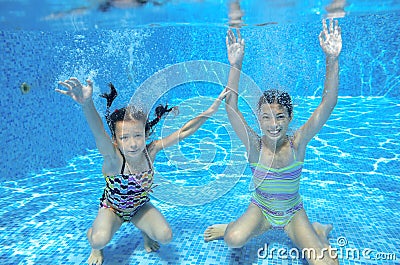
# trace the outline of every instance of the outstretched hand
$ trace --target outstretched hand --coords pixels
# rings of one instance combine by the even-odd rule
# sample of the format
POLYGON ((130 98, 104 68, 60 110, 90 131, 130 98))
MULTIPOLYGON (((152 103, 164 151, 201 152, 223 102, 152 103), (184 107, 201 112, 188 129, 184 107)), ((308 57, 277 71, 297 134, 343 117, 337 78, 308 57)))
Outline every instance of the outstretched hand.
POLYGON ((220 105, 222 102, 231 91, 230 90, 225 88, 219 95, 218 97, 206 112, 210 115, 214 114, 218 109, 220 105))
POLYGON ((87 80, 87 86, 83 86, 80 81, 76 78, 75 77, 71 77, 70 79, 64 81, 64 82, 60 81, 59 84, 67 88, 68 90, 55 89, 55 91, 65 95, 69 96, 78 103, 82 105, 86 103, 87 100, 92 98, 93 90, 93 84, 91 80, 87 80))
POLYGON ((221 101, 224 100, 229 93, 231 93, 231 90, 230 90, 226 88, 225 89, 224 88, 218 97, 217 99, 219 102, 223 102, 221 101))
POLYGON ((244 54, 244 50, 245 46, 244 39, 241 38, 241 34, 239 29, 237 29, 237 33, 238 37, 236 38, 232 30, 230 28, 227 33, 226 40, 227 51, 228 55, 228 59, 232 67, 233 66, 241 66, 243 60, 244 54))
POLYGON ((336 20, 330 19, 329 22, 329 31, 325 20, 326 19, 322 19, 323 29, 319 35, 319 38, 320 44, 324 52, 327 57, 338 57, 341 51, 342 46, 341 29, 338 25, 338 21, 336 20))

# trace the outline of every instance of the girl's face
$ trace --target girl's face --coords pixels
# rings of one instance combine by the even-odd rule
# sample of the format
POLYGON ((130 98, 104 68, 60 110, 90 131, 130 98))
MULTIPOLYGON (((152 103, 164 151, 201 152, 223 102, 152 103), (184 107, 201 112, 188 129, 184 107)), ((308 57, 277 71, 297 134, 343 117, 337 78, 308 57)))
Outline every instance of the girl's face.
POLYGON ((116 142, 119 148, 123 154, 127 157, 134 157, 141 153, 145 148, 146 144, 145 131, 145 126, 143 121, 137 120, 132 120, 128 121, 120 121, 115 124, 115 132, 116 142))
POLYGON ((285 139, 289 124, 291 120, 288 113, 287 109, 283 106, 279 104, 274 103, 272 104, 263 104, 260 109, 258 116, 260 123, 262 131, 267 138, 275 142, 285 139))

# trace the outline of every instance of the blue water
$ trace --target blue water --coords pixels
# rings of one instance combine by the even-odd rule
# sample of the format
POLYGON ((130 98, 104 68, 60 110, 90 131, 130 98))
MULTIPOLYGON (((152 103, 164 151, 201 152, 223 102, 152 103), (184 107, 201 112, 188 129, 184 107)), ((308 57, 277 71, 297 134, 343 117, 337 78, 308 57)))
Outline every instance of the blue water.
MULTIPOLYGON (((0 210, 0 264, 84 264, 91 250, 85 235, 97 213, 98 201, 105 184, 101 172, 102 158, 98 151, 79 107, 71 100, 53 92, 58 82, 74 75, 83 80, 88 77, 95 81, 94 102, 103 115, 106 103, 97 95, 106 91, 108 82, 112 81, 120 92, 114 107, 123 107, 128 101, 143 100, 151 106, 166 102, 180 107, 179 116, 170 115, 158 125, 152 139, 167 135, 207 108, 226 83, 227 73, 225 39, 227 27, 227 3, 187 3, 175 6, 166 2, 163 6, 146 5, 139 14, 135 9, 117 10, 99 14, 93 11, 70 15, 51 21, 40 19, 49 14, 59 14, 60 10, 72 10, 81 3, 72 2, 68 7, 49 2, 49 7, 35 12, 34 1, 0 1, 1 90, 0 95, 1 180, 0 195, 4 203, 0 210), (31 88, 28 94, 21 94, 20 86, 25 81, 31 88)), ((341 257, 340 264, 399 264, 400 126, 399 42, 398 37, 400 25, 398 4, 386 0, 374 5, 355 0, 347 6, 347 15, 339 20, 343 34, 343 49, 340 59, 340 95, 338 104, 326 125, 310 143, 306 157, 300 190, 310 220, 334 224, 329 239, 332 245, 343 251, 352 248, 360 250, 371 249, 369 256, 380 258, 375 260, 341 257)), ((133 226, 124 224, 104 250, 106 264, 307 264, 303 259, 286 259, 275 256, 268 259, 258 258, 257 251, 267 243, 272 247, 290 249, 294 246, 283 232, 272 231, 251 240, 241 249, 229 249, 223 241, 203 242, 203 232, 210 224, 234 221, 244 212, 249 202, 251 172, 247 166, 244 148, 230 126, 223 106, 196 134, 159 154, 155 162, 157 187, 153 191, 152 202, 164 215, 173 229, 174 240, 155 253, 147 254, 144 250, 140 232, 133 226)), ((243 6, 247 25, 241 30, 247 44, 241 81, 241 108, 253 127, 258 127, 253 112, 258 93, 264 89, 272 87, 284 88, 292 94, 295 105, 292 132, 304 123, 320 101, 324 75, 324 63, 317 39, 326 2, 315 4, 273 6, 274 12, 263 13, 253 8, 255 4, 245 2, 243 6), (264 26, 255 26, 267 22, 278 22, 264 26)))

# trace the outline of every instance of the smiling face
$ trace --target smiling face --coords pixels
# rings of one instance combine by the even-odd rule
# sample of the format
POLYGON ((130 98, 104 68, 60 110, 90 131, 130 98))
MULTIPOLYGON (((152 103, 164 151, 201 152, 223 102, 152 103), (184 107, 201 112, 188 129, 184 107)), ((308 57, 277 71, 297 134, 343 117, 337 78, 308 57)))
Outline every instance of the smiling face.
POLYGON ((270 141, 278 142, 285 139, 290 121, 291 121, 291 117, 289 115, 287 108, 279 104, 275 103, 270 104, 266 103, 261 105, 258 116, 262 131, 267 139, 272 140, 270 141))
POLYGON ((123 121, 116 122, 115 127, 115 139, 116 143, 124 156, 129 157, 136 157, 137 155, 142 153, 146 146, 145 127, 144 122, 139 120, 127 120, 123 121))

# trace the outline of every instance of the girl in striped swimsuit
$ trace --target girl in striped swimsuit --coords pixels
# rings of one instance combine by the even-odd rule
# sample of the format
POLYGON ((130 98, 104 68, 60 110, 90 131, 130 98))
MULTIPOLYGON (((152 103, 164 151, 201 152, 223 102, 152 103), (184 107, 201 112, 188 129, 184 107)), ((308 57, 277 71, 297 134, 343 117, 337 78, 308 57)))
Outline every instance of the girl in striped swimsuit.
POLYGON ((97 216, 92 225, 87 232, 87 237, 92 248, 88 263, 98 265, 103 263, 103 254, 102 250, 110 241, 123 222, 131 222, 142 231, 146 252, 156 251, 159 247, 159 243, 166 244, 172 240, 172 231, 164 216, 150 202, 149 193, 152 187, 154 174, 153 163, 158 152, 177 143, 181 140, 191 135, 213 114, 217 111, 220 104, 228 92, 222 92, 217 99, 206 111, 189 121, 180 129, 165 138, 146 143, 147 138, 152 131, 152 127, 158 122, 163 114, 172 110, 162 106, 156 108, 157 117, 151 121, 147 121, 147 116, 143 111, 131 106, 116 110, 109 116, 109 108, 117 93, 114 87, 110 83, 111 93, 101 95, 107 98, 107 106, 106 119, 111 131, 111 138, 106 132, 101 119, 95 107, 92 99, 93 85, 91 81, 87 80, 88 86, 83 86, 78 79, 72 78, 59 83, 68 89, 66 90, 55 89, 60 93, 69 96, 81 105, 88 124, 94 136, 97 147, 104 158, 103 165, 103 175, 105 176, 106 184, 97 216))
POLYGON ((321 46, 326 56, 326 76, 322 101, 307 122, 296 131, 293 136, 287 136, 288 126, 292 119, 293 107, 289 94, 278 90, 268 90, 264 92, 258 103, 258 117, 263 135, 259 136, 256 132, 249 127, 238 107, 238 92, 239 80, 244 52, 244 41, 237 29, 238 39, 230 29, 226 39, 229 61, 231 65, 228 82, 226 89, 234 92, 226 96, 226 110, 231 123, 236 133, 245 145, 253 175, 254 190, 249 207, 243 215, 237 220, 228 224, 216 224, 207 228, 203 236, 207 242, 223 237, 228 246, 235 248, 241 247, 251 238, 261 234, 272 228, 284 230, 296 245, 301 249, 314 249, 320 258, 306 257, 310 264, 338 264, 338 260, 328 251, 330 247, 327 237, 333 226, 316 223, 311 224, 303 207, 302 199, 299 193, 299 183, 307 144, 319 131, 328 119, 337 102, 338 94, 338 58, 342 46, 340 29, 337 22, 331 20, 329 30, 324 19, 323 29, 319 37, 321 46))

